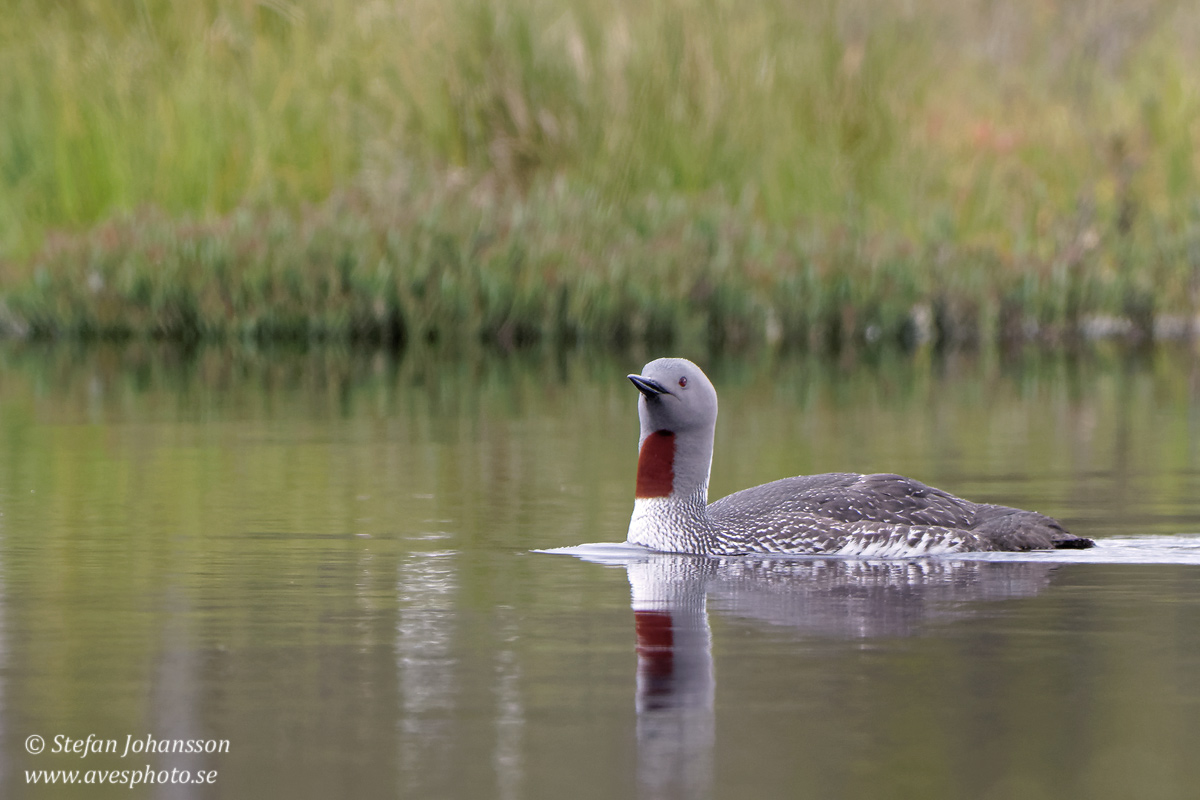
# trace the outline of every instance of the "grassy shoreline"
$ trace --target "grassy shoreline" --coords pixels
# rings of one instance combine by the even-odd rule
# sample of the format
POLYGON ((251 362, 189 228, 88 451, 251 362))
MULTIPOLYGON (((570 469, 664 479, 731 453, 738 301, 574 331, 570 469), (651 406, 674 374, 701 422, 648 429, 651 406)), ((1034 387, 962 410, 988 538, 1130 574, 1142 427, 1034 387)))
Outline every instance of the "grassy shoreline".
POLYGON ((459 339, 513 346, 535 342, 702 342, 711 347, 791 345, 830 349, 877 341, 960 345, 1019 340, 1059 342, 1101 335, 1142 339, 1191 334, 1200 292, 1200 9, 1168 0, 1139 4, 1018 2, 1016 6, 925 0, 894 7, 867 2, 674 0, 662 3, 453 0, 172 4, 151 0, 126 5, 84 0, 63 7, 17 2, 0 39, 0 324, 9 334, 40 337, 405 342, 459 339))
POLYGON ((57 238, 46 247, 27 279, 7 287, 0 310, 0 325, 8 334, 37 338, 345 342, 392 345, 445 342, 496 344, 685 345, 715 349, 776 346, 829 350, 873 344, 973 346, 1026 341, 1055 344, 1109 336, 1141 341, 1192 336, 1200 272, 1187 247, 1141 255, 1138 269, 1123 269, 1120 244, 1068 240, 1066 251, 1048 259, 1007 257, 984 249, 913 243, 847 229, 767 225, 749 210, 714 200, 650 197, 616 206, 562 185, 546 191, 489 194, 486 186, 393 181, 386 190, 349 190, 297 214, 245 208, 208 222, 182 222, 157 213, 110 222, 85 235, 57 238))

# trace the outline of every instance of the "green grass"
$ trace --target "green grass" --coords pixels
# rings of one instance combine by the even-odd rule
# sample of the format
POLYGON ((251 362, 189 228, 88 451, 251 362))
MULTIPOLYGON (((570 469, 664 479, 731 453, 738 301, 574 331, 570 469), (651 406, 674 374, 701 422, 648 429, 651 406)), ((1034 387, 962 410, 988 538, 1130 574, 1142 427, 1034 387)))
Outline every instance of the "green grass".
POLYGON ((397 346, 409 342, 479 342, 511 347, 539 342, 702 347, 715 350, 771 344, 833 349, 879 342, 965 344, 1034 338, 1053 343, 1076 338, 1099 317, 1131 319, 1134 336, 1151 337, 1156 318, 1194 314, 1187 254, 1162 251, 1134 272, 1096 251, 1081 253, 1075 262, 1001 259, 991 252, 938 244, 918 249, 902 237, 868 236, 852 229, 765 225, 753 211, 716 200, 656 196, 618 206, 566 187, 491 194, 480 185, 412 182, 342 192, 299 213, 243 209, 208 222, 189 223, 161 214, 147 214, 100 226, 87 236, 67 237, 46 248, 29 278, 7 291, 0 321, 10 332, 40 337, 321 342, 348 341, 397 346))
POLYGON ((1157 317, 1195 313, 1200 271, 1200 10, 1181 2, 993 6, 923 0, 900 7, 826 2, 451 0, 403 2, 79 2, 57 5, 13 0, 0 33, 0 289, 10 330, 59 335, 362 337, 375 339, 473 337, 485 340, 703 338, 716 345, 761 341, 832 342, 910 337, 926 318, 944 340, 1068 334, 1096 315, 1125 317, 1145 333, 1157 317))

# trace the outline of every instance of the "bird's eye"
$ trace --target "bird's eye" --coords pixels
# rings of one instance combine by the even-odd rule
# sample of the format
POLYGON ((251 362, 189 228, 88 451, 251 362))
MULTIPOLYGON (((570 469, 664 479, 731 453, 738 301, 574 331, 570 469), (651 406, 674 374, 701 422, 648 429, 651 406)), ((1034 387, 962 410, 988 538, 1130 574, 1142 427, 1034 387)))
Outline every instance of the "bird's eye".
POLYGON ((678 384, 681 388, 686 387, 687 383, 687 379, 685 375, 679 379, 678 384))

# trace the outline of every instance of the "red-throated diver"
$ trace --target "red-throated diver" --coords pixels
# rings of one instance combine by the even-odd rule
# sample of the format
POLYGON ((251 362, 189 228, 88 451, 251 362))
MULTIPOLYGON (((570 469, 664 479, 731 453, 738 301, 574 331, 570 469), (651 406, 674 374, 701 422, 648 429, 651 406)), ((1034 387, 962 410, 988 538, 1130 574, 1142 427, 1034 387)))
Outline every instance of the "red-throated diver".
POLYGON ((664 358, 647 363, 642 373, 627 376, 641 393, 638 404, 641 427, 635 503, 627 539, 631 543, 666 552, 720 555, 760 553, 902 556, 973 551, 1013 551, 1092 547, 1093 541, 1070 534, 1055 520, 1035 512, 971 502, 899 475, 836 473, 787 478, 734 493, 709 505, 707 495, 717 414, 717 392, 701 369, 686 359, 664 358))

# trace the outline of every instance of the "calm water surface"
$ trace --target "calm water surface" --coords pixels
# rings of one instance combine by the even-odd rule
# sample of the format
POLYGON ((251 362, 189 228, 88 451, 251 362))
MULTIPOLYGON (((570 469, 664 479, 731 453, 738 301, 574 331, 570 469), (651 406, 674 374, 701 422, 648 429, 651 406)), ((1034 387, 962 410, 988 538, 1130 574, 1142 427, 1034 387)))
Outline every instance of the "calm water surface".
POLYGON ((446 358, 201 351, 0 347, 0 793, 3 797, 794 798, 1195 798, 1200 740, 1200 361, 1188 351, 1076 359, 897 356, 835 363, 803 358, 705 362, 722 398, 712 482, 713 497, 785 475, 836 470, 903 472, 973 499, 1033 507, 1102 542, 1091 553, 886 561, 651 558, 604 546, 555 555, 532 551, 624 539, 636 460, 636 392, 623 377, 647 359, 585 356, 446 358), (217 771, 210 785, 30 786, 32 770, 137 771, 217 771), (85 738, 229 741, 222 753, 54 753, 56 737, 85 738), (36 733, 47 747, 35 756, 25 744, 36 733))

